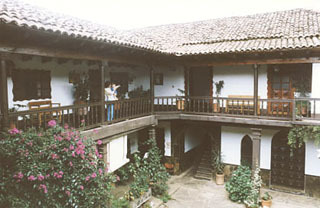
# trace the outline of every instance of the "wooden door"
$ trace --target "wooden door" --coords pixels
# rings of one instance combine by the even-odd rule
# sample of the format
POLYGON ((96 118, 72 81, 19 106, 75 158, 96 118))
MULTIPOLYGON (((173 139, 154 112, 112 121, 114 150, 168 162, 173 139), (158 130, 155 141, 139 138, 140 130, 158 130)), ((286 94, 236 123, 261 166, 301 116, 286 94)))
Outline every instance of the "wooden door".
MULTIPOLYGON (((292 82, 290 74, 289 65, 284 65, 280 66, 276 65, 272 65, 269 67, 268 74, 268 98, 275 99, 292 99, 294 96, 294 89, 292 86, 292 82)), ((288 115, 292 110, 292 104, 289 102, 280 102, 274 101, 276 102, 268 102, 268 110, 269 114, 276 115, 288 115)))
POLYGON ((302 190, 304 189, 304 181, 305 159, 305 149, 304 145, 300 148, 294 151, 293 156, 290 156, 290 148, 287 143, 288 141, 288 131, 281 131, 275 135, 272 140, 271 165, 271 184, 274 185, 302 190))

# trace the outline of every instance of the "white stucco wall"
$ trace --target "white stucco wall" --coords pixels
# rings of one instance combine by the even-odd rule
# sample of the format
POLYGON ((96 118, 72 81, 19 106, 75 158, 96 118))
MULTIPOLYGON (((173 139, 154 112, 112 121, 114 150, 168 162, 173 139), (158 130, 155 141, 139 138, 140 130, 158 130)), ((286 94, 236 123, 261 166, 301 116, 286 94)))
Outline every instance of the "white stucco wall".
POLYGON ((163 128, 164 130, 164 137, 165 135, 164 141, 165 145, 163 146, 165 146, 165 150, 164 155, 167 156, 171 156, 171 122, 159 122, 158 127, 163 128))
MULTIPOLYGON (((63 106, 64 105, 72 105, 74 100, 73 97, 73 84, 69 82, 69 72, 73 70, 80 72, 86 72, 90 69, 98 69, 98 66, 94 65, 88 66, 86 62, 81 62, 83 64, 75 65, 70 61, 62 64, 58 64, 57 60, 53 58, 50 62, 42 63, 42 62, 40 57, 34 56, 31 60, 27 61, 23 61, 20 59, 12 59, 13 63, 14 61, 15 68, 20 69, 29 70, 27 69, 36 70, 44 70, 51 71, 51 96, 52 96, 51 100, 55 103, 59 103, 63 106)), ((18 104, 27 105, 31 101, 36 101, 34 100, 17 101, 13 102, 13 91, 12 93, 13 87, 12 78, 8 76, 8 98, 9 108, 12 108, 14 104, 18 104)), ((26 110, 27 108, 21 108, 18 110, 26 110)))
MULTIPOLYGON (((240 165, 241 157, 241 141, 246 134, 252 138, 251 129, 249 128, 239 127, 221 126, 221 154, 222 152, 224 162, 229 164, 240 165)), ((268 129, 263 129, 262 132, 261 141, 260 164, 260 168, 267 169, 271 169, 271 147, 272 137, 279 131, 268 129)))
POLYGON ((110 142, 108 145, 108 152, 109 170, 112 172, 116 170, 126 164, 129 160, 127 157, 127 134, 126 136, 122 136, 111 141, 110 142))
POLYGON ((205 139, 206 133, 205 135, 206 130, 203 128, 199 126, 194 125, 190 125, 186 131, 185 134, 184 151, 187 152, 200 145, 205 139))
MULTIPOLYGON (((312 84, 311 97, 314 98, 320 98, 320 67, 320 63, 313 63, 312 66, 312 84)), ((316 103, 316 114, 320 114, 320 103, 318 100, 316 103)), ((314 107, 312 102, 312 112, 314 112, 314 107)))
POLYGON ((305 162, 305 174, 310 175, 316 176, 320 176, 320 160, 318 157, 318 153, 317 149, 320 149, 320 146, 318 147, 315 146, 314 141, 309 141, 306 143, 305 162))
POLYGON ((155 85, 155 96, 172 96, 181 95, 181 93, 177 90, 179 89, 184 90, 184 68, 182 67, 155 67, 154 72, 157 73, 163 73, 163 85, 155 85))
MULTIPOLYGON (((221 91, 221 97, 228 97, 228 95, 244 95, 253 96, 254 84, 254 73, 252 65, 242 65, 240 66, 219 66, 213 67, 213 81, 216 82, 223 80, 225 85, 221 91)), ((258 81, 258 95, 261 98, 267 98, 267 67, 268 66, 264 65, 259 66, 258 81)), ((214 96, 216 96, 215 91, 215 86, 213 83, 213 90, 214 96)))

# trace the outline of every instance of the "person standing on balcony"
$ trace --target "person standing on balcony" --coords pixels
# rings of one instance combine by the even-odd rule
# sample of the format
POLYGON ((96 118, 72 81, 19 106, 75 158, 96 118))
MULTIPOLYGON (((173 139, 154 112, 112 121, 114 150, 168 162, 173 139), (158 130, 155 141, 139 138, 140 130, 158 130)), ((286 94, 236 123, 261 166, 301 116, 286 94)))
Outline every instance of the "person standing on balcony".
POLYGON ((114 99, 117 100, 118 100, 117 95, 117 90, 120 86, 121 85, 112 84, 112 88, 111 89, 114 93, 114 99))
MULTIPOLYGON (((105 90, 106 100, 108 102, 117 100, 114 98, 116 98, 115 91, 112 90, 112 86, 111 82, 107 81, 105 85, 106 86, 105 90)), ((107 103, 107 120, 109 121, 113 120, 114 109, 114 105, 113 103, 111 104, 107 103)))

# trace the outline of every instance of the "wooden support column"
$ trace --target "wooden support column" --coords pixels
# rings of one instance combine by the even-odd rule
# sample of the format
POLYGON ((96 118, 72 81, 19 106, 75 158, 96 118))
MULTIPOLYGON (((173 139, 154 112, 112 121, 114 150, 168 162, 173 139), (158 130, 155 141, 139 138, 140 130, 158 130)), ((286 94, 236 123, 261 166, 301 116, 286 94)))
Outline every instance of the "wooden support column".
POLYGON ((254 115, 257 116, 258 112, 258 106, 259 108, 258 103, 258 65, 256 64, 253 65, 254 73, 254 115))
POLYGON ((150 91, 151 107, 151 112, 153 115, 154 111, 154 93, 155 95, 154 90, 154 70, 152 66, 150 66, 150 91))
POLYGON ((258 128, 251 128, 252 134, 252 167, 252 171, 253 171, 258 167, 260 167, 260 159, 261 141, 261 133, 262 129, 258 128))
POLYGON ((8 98, 7 79, 7 70, 6 63, 4 59, 1 59, 1 55, 0 57, 0 85, 1 93, 0 91, 1 98, 0 102, 1 112, 3 116, 1 124, 1 130, 5 130, 9 127, 8 110, 8 98))
POLYGON ((190 84, 190 69, 188 67, 184 67, 185 75, 185 96, 187 97, 189 96, 190 84))
POLYGON ((103 123, 105 120, 105 72, 104 74, 105 70, 105 69, 108 63, 106 62, 102 62, 101 65, 101 70, 100 68, 101 74, 100 73, 101 79, 100 78, 101 83, 101 90, 100 88, 101 94, 101 122, 103 123))

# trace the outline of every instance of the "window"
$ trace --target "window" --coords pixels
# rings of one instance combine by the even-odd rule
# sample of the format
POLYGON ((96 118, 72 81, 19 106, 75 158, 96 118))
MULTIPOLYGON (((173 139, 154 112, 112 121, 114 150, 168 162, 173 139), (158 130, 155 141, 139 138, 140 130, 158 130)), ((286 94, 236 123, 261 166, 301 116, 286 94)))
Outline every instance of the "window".
POLYGON ((51 78, 50 71, 36 70, 20 70, 16 69, 12 71, 13 91, 13 99, 14 101, 18 101, 36 99, 40 99, 51 98, 51 78))

